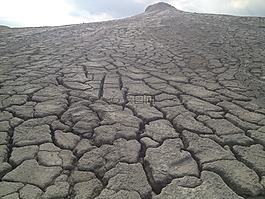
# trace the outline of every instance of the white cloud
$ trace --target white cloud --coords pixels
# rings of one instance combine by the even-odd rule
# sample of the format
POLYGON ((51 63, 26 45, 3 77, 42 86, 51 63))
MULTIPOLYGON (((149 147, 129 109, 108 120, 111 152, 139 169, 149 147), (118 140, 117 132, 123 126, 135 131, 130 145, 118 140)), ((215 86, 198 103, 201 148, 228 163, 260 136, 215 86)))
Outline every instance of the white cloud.
POLYGON ((139 3, 145 3, 151 0, 133 0, 134 2, 139 3))
POLYGON ((229 3, 231 7, 236 8, 240 8, 240 9, 245 7, 249 2, 249 0, 233 0, 229 3))
POLYGON ((82 11, 75 10, 75 6, 66 0, 0 0, 0 19, 9 23, 10 24, 16 24, 19 26, 43 26, 50 25, 48 26, 70 24, 87 22, 107 20, 113 18, 108 15, 103 13, 99 15, 92 15, 87 11, 82 11))
POLYGON ((265 16, 265 5, 264 0, 125 0, 49 0, 0 0, 0 23, 5 23, 2 25, 17 26, 46 26, 59 25, 100 21, 113 19, 112 15, 119 18, 138 14, 144 11, 144 10, 148 5, 156 3, 160 1, 166 2, 181 10, 195 12, 220 13, 243 15, 252 15, 265 16))
POLYGON ((172 5, 181 10, 195 12, 217 13, 222 14, 246 15, 257 16, 264 16, 265 14, 265 5, 264 0, 164 0, 164 2, 166 2, 172 5))
MULTIPOLYGON (((253 7, 260 7, 264 9, 265 7, 264 0, 230 0, 229 5, 227 6, 229 6, 236 9, 245 9, 253 7)), ((265 13, 265 10, 264 11, 265 13)))
POLYGON ((196 9, 195 3, 191 1, 185 0, 167 0, 166 2, 170 4, 176 8, 180 10, 192 11, 196 9))

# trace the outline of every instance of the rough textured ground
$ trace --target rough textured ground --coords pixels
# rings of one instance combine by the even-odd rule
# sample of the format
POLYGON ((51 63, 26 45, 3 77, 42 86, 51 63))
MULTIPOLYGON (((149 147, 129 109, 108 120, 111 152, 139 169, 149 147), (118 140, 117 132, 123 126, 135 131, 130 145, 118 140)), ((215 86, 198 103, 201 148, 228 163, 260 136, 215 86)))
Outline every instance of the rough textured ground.
POLYGON ((10 29, 4 26, 0 31, 0 196, 3 199, 91 199, 201 199, 260 199, 265 198, 265 65, 265 19, 201 14, 181 12, 165 4, 158 4, 147 8, 144 13, 127 19, 98 23, 53 27, 10 29))

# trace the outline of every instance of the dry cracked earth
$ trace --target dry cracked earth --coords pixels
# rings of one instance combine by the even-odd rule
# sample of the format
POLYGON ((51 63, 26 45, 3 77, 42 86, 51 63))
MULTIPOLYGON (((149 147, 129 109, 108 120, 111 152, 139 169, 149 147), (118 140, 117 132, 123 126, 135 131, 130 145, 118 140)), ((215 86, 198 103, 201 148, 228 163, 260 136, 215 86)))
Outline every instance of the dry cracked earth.
POLYGON ((148 7, 144 13, 128 18, 114 21, 56 27, 26 28, 12 29, 3 26, 0 31, 0 194, 1 199, 128 199, 265 199, 265 59, 265 18, 243 17, 189 13, 180 11, 164 3, 159 3, 148 7))

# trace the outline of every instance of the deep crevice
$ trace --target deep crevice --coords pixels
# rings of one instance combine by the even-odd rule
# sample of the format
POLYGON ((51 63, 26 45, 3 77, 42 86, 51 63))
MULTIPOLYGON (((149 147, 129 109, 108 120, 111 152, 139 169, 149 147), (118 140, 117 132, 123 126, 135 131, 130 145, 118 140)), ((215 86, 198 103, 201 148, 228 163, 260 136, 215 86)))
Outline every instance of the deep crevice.
POLYGON ((83 68, 86 78, 88 78, 88 71, 86 66, 83 66, 83 68))
POLYGON ((120 75, 118 76, 119 88, 121 91, 123 89, 123 85, 122 76, 120 72, 118 71, 117 70, 116 74, 120 75))
POLYGON ((101 99, 103 95, 104 91, 104 87, 105 79, 107 74, 104 74, 104 75, 101 81, 100 82, 100 86, 98 94, 98 99, 101 99))
POLYGON ((9 163, 13 168, 13 166, 10 162, 11 155, 13 150, 14 145, 13 141, 14 129, 16 127, 11 127, 13 128, 9 129, 8 133, 7 131, 9 137, 7 145, 8 150, 7 155, 7 163, 9 163))

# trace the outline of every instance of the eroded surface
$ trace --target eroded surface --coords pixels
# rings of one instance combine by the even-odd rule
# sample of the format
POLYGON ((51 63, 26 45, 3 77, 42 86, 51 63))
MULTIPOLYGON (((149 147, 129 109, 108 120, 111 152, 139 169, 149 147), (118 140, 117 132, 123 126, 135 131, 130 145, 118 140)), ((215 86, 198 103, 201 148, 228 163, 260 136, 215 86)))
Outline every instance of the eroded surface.
POLYGON ((163 3, 150 7, 142 14, 126 19, 107 22, 55 27, 11 29, 6 28, 0 31, 0 197, 4 199, 54 198, 83 199, 93 198, 169 199, 174 198, 259 199, 265 197, 265 65, 265 39, 264 18, 249 18, 188 13, 181 12, 163 3))

